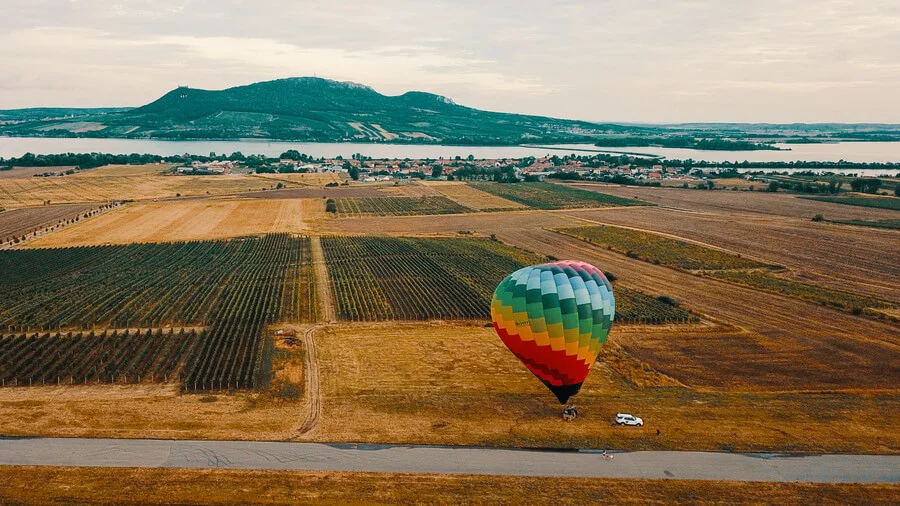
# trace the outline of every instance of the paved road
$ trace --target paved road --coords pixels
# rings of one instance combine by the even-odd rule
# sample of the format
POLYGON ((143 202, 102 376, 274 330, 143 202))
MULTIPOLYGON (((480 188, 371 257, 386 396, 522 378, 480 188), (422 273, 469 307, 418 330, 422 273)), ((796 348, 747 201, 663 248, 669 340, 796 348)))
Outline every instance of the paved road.
POLYGON ((766 454, 738 454, 695 452, 645 452, 615 453, 613 460, 606 460, 597 452, 570 452, 452 447, 268 442, 144 440, 121 439, 0 438, 0 465, 36 465, 59 466, 205 468, 337 471, 397 472, 494 475, 629 478, 668 478, 704 480, 900 483, 900 456, 850 455, 794 456, 766 454))

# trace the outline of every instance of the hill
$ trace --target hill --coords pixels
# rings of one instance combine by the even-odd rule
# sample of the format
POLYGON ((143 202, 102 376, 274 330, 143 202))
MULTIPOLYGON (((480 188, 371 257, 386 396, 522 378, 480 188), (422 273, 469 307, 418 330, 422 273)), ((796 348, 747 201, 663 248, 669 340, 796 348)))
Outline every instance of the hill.
POLYGON ((144 106, 128 110, 58 110, 53 114, 14 115, 15 111, 6 112, 19 121, 0 124, 0 133, 15 135, 200 139, 262 138, 321 142, 362 141, 421 143, 494 144, 516 144, 524 142, 563 142, 591 140, 599 135, 639 130, 643 128, 485 111, 459 105, 445 97, 423 92, 410 92, 397 96, 383 95, 364 85, 316 78, 302 77, 263 82, 216 91, 181 87, 144 106))

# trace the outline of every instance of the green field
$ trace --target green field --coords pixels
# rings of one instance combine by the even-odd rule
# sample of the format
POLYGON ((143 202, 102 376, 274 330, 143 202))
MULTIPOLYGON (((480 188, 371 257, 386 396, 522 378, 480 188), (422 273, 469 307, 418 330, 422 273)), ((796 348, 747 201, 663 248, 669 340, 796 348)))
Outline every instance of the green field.
POLYGON ((822 196, 820 197, 800 197, 812 200, 857 206, 895 210, 900 210, 900 198, 892 197, 866 197, 854 196, 842 197, 822 196))
POLYGON ((631 257, 653 263, 686 270, 755 269, 776 267, 730 253, 671 238, 648 232, 612 226, 591 226, 560 229, 557 231, 624 254, 631 257))
MULTIPOLYGON (((357 321, 451 319, 490 319, 490 299, 497 285, 506 276, 524 266, 545 262, 545 258, 486 239, 346 237, 322 237, 322 244, 330 271, 332 287, 341 320, 357 321)), ((616 320, 626 323, 669 323, 690 321, 689 312, 638 292, 617 286, 615 290, 617 305, 616 320)))
POLYGON ((642 201, 574 188, 563 185, 541 182, 505 183, 483 182, 470 182, 470 186, 506 199, 539 209, 551 210, 556 209, 583 208, 651 205, 642 201))
POLYGON ((166 375, 182 369, 186 389, 256 388, 262 357, 265 325, 281 319, 309 321, 315 318, 308 238, 294 238, 280 234, 256 238, 198 242, 74 248, 0 251, 0 330, 14 335, 0 340, 0 376, 7 385, 12 380, 22 385, 29 377, 68 376, 69 381, 165 381, 166 375), (159 328, 165 326, 204 327, 204 332, 183 334, 106 332, 93 329, 159 328))
POLYGON ((800 282, 779 278, 763 272, 755 271, 710 271, 705 273, 715 278, 745 285, 762 290, 772 291, 787 295, 846 310, 855 311, 860 311, 865 308, 890 308, 897 307, 893 304, 876 298, 831 289, 800 282))
POLYGON ((900 220, 855 220, 825 220, 827 223, 832 223, 867 227, 894 230, 900 230, 900 220))
POLYGON ((385 197, 363 198, 335 198, 336 212, 341 215, 367 215, 390 216, 453 214, 469 213, 474 211, 444 196, 427 196, 423 197, 385 197))

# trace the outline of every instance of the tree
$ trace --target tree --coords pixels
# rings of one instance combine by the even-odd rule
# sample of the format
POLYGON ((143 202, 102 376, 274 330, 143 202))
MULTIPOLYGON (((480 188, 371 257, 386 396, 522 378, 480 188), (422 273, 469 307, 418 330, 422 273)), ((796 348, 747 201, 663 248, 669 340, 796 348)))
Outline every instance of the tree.
POLYGON ((438 178, 442 175, 443 169, 443 167, 439 164, 434 164, 432 167, 432 177, 434 178, 438 178))
POLYGON ((866 180, 865 188, 865 192, 874 194, 878 192, 882 185, 882 180, 875 178, 866 180))
POLYGON ((768 192, 776 192, 780 189, 780 185, 778 181, 771 181, 768 186, 766 190, 768 192))

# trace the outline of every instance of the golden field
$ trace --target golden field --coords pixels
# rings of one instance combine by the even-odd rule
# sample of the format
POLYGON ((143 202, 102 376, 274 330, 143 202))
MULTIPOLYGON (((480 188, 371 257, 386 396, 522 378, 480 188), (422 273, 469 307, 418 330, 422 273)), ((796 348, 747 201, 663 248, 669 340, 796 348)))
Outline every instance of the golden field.
POLYGON ((31 467, 11 467, 0 470, 0 500, 8 504, 86 504, 109 505, 136 504, 270 505, 323 504, 561 504, 633 504, 687 502, 697 504, 757 504, 762 501, 783 504, 807 502, 813 496, 818 504, 889 504, 900 494, 900 485, 886 485, 728 482, 705 481, 554 478, 443 475, 225 470, 217 469, 122 469, 31 467))

